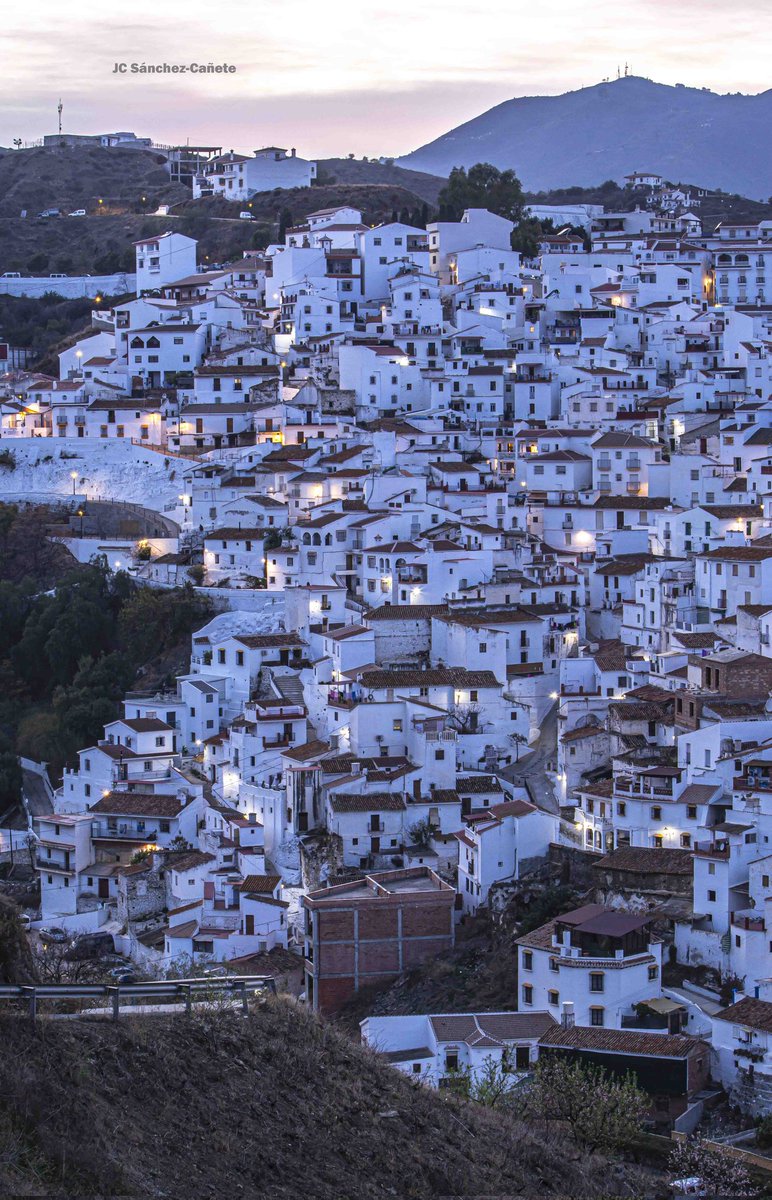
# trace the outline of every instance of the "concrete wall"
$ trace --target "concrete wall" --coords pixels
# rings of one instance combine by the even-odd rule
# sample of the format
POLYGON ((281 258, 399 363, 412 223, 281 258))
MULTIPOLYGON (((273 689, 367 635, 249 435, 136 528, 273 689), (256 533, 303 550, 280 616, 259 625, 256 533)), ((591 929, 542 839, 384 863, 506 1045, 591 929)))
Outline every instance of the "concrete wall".
POLYGON ((38 298, 47 293, 52 293, 67 299, 87 297, 123 295, 129 293, 136 293, 136 276, 132 273, 121 272, 112 275, 100 276, 75 276, 64 278, 36 277, 0 278, 0 294, 18 297, 38 298))

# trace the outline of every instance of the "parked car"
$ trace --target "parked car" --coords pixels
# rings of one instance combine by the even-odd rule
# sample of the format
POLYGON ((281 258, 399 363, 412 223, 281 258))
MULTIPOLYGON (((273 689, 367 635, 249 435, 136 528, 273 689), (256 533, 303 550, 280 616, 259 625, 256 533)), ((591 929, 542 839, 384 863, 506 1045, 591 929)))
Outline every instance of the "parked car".
POLYGON ((115 948, 113 934, 106 932, 90 932, 77 937, 72 943, 68 957, 72 959, 80 959, 97 958, 114 953, 115 948))
POLYGON ((19 915, 19 921, 23 928, 28 929, 30 928, 32 919, 29 914, 23 913, 19 915))
POLYGON ((241 211, 239 214, 239 218, 245 220, 252 220, 253 216, 251 212, 245 211, 241 211))
POLYGON ((78 209, 73 211, 68 214, 71 217, 84 217, 87 215, 85 209, 78 209))
POLYGON ((41 941, 45 943, 58 944, 65 944, 70 941, 70 936, 62 927, 47 927, 39 930, 39 936, 41 941))
POLYGON ((61 216, 61 211, 57 208, 49 208, 38 213, 38 217, 42 218, 57 217, 61 216))
POLYGON ((127 965, 115 968, 109 972, 109 977, 118 984, 133 984, 138 982, 136 975, 127 965))
POLYGON ((20 272, 9 271, 2 274, 2 278, 21 278, 20 272))
POLYGON ((48 278, 55 279, 63 279, 69 277, 64 273, 51 273, 48 278))

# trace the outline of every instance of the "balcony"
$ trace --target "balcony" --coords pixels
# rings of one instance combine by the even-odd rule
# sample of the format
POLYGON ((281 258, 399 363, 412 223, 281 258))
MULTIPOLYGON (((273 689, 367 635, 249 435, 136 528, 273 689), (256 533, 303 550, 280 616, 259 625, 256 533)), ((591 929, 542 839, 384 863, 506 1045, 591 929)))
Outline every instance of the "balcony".
POLYGON ((672 786, 666 785, 653 785, 645 786, 645 780, 638 779, 618 778, 614 784, 615 792, 644 799, 650 799, 673 800, 672 786))
POLYGON ((136 841, 140 843, 150 843, 154 842, 159 830, 152 827, 139 828, 136 823, 120 822, 94 821, 91 826, 91 838, 98 840, 136 841))
POLYGON ((696 842, 693 849, 696 855, 723 860, 728 860, 730 857, 730 847, 728 841, 723 840, 716 842, 696 842))
POLYGON ((294 739, 292 735, 281 735, 270 739, 266 738, 263 739, 263 746, 265 750, 270 749, 284 747, 291 745, 293 743, 294 739))
POLYGON ((763 916, 752 916, 747 913, 741 912, 733 912, 730 917, 731 923, 734 927, 750 932, 764 932, 766 927, 763 916))
POLYGON ((75 874, 75 870, 74 866, 70 866, 68 862, 63 863, 56 860, 50 860, 38 854, 35 859, 36 868, 41 871, 51 873, 65 874, 71 876, 75 874))

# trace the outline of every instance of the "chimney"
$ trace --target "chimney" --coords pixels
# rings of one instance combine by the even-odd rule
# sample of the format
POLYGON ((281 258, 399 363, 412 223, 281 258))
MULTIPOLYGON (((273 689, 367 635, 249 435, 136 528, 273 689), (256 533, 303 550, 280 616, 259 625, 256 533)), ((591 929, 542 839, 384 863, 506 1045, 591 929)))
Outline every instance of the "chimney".
POLYGON ((574 1005, 572 1001, 565 1001, 562 1003, 561 1024, 564 1029, 574 1028, 575 1023, 575 1016, 574 1005))
POLYGON ((290 151, 290 154, 292 158, 296 157, 296 148, 292 147, 290 151))

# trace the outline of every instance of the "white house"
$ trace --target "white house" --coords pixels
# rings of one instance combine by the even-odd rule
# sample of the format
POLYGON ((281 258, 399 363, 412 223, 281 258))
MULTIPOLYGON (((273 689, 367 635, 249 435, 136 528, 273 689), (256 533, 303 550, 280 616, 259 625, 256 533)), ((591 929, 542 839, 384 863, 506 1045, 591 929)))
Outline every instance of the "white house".
POLYGON ((661 996, 661 944, 650 932, 651 917, 612 910, 597 904, 588 904, 561 916, 517 940, 519 951, 519 1010, 549 1011, 557 1020, 565 1001, 573 1004, 577 1025, 623 1028, 623 1020, 635 1018, 635 1004, 661 996))

